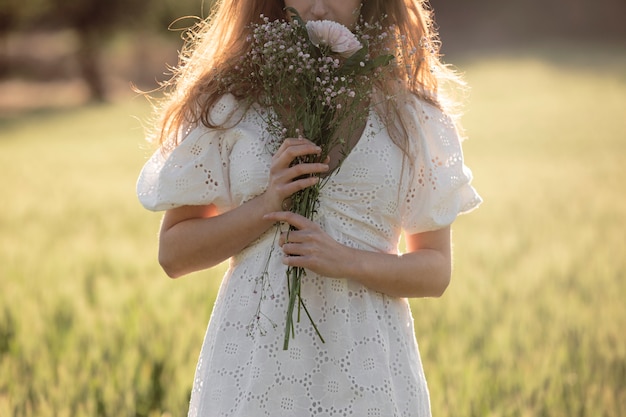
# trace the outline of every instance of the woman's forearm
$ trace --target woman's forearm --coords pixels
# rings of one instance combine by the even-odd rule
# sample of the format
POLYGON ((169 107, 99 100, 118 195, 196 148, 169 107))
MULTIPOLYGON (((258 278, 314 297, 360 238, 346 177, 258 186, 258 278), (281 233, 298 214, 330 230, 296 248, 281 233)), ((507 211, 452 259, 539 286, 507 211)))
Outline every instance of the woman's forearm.
POLYGON ((344 276, 359 282, 370 289, 395 297, 438 297, 442 295, 450 282, 451 270, 450 258, 438 250, 430 249, 420 249, 414 252, 398 255, 350 249, 351 255, 346 258, 344 276))
POLYGON ((263 196, 259 196, 230 211, 216 215, 214 207, 183 207, 168 211, 164 218, 160 233, 159 248, 159 262, 168 276, 175 278, 193 272, 209 268, 218 264, 238 253, 271 227, 275 223, 263 219, 263 214, 267 212, 263 196))
POLYGON ((438 297, 442 295, 449 284, 451 275, 451 234, 449 226, 438 230, 406 235, 406 253, 399 255, 360 251, 359 256, 354 256, 355 262, 349 265, 347 275, 372 289, 392 296, 405 297, 438 297))
POLYGON ((324 231, 317 224, 302 216, 287 212, 276 212, 265 215, 265 219, 289 223, 296 229, 282 235, 280 241, 285 256, 284 263, 290 266, 307 268, 323 276, 334 278, 346 278, 359 282, 371 289, 394 297, 430 297, 442 295, 449 283, 451 272, 451 250, 450 227, 445 227, 437 230, 406 235, 407 254, 399 255, 356 249, 339 243, 324 231))

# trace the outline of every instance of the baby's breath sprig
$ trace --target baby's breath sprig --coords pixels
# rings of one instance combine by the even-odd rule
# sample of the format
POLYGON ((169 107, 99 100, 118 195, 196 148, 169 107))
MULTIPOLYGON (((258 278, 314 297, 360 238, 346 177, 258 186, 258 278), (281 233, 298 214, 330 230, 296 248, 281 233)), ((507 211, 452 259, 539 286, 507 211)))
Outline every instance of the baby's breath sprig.
POLYGON ((270 249, 269 255, 261 275, 254 277, 255 284, 253 293, 258 294, 258 301, 257 308, 253 317, 250 322, 246 327, 248 336, 253 337, 258 333, 263 336, 268 332, 262 321, 267 321, 273 329, 278 325, 268 316, 262 311, 262 303, 268 298, 272 300, 276 298, 269 279, 269 267, 270 259, 280 232, 280 228, 276 228, 274 238, 274 244, 270 249))

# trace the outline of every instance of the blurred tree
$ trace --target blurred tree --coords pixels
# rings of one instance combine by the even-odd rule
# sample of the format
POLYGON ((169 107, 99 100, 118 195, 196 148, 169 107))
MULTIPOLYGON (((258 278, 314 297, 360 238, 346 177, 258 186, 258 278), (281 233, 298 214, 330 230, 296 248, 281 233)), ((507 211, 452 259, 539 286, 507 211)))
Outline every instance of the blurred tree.
POLYGON ((105 40, 116 28, 123 25, 140 24, 144 17, 145 2, 141 0, 84 0, 80 1, 66 0, 47 0, 51 6, 43 17, 48 24, 73 28, 78 33, 79 45, 77 56, 82 76, 89 88, 92 98, 97 101, 104 101, 106 97, 106 88, 104 84, 102 73, 102 65, 100 56, 102 47, 105 40))
MULTIPOLYGON (((12 32, 24 30, 72 28, 78 35, 79 45, 76 55, 82 75, 95 100, 106 100, 106 90, 103 73, 109 66, 102 62, 102 51, 116 31, 136 34, 134 41, 141 44, 146 32, 165 34, 171 39, 181 34, 167 31, 171 24, 174 29, 183 29, 194 24, 194 19, 175 20, 185 16, 207 17, 214 0, 98 0, 0 0, 0 78, 12 71, 7 52, 7 40, 12 32)), ((581 38, 593 40, 608 38, 626 40, 626 25, 622 22, 626 12, 626 0, 599 0, 595 2, 583 0, 478 0, 470 2, 463 0, 431 0, 444 42, 444 48, 472 48, 476 45, 489 47, 507 45, 512 42, 537 42, 549 37, 562 38, 581 38)))
POLYGON ((548 38, 599 41, 610 39, 623 41, 626 37, 626 26, 623 21, 626 14, 626 0, 600 0, 596 1, 580 0, 482 0, 469 2, 465 0, 429 0, 435 11, 437 21, 441 28, 442 39, 452 39, 461 46, 468 47, 473 41, 487 47, 514 42, 540 42, 548 38))
POLYGON ((30 0, 26 2, 19 0, 0 0, 0 77, 5 76, 10 70, 10 62, 8 58, 7 43, 8 45, 8 37, 12 32, 20 29, 25 23, 30 21, 47 7, 45 7, 46 0, 30 0))
POLYGON ((199 15, 204 7, 208 7, 213 2, 204 0, 164 0, 148 3, 144 0, 29 0, 25 2, 18 0, 0 0, 0 28, 4 28, 3 18, 10 23, 5 26, 11 31, 21 22, 27 22, 31 27, 36 26, 47 28, 71 28, 77 32, 79 41, 77 57, 82 76, 88 87, 94 101, 105 101, 107 90, 104 81, 103 73, 106 69, 101 57, 102 49, 112 34, 117 30, 125 30, 131 32, 137 32, 149 30, 165 31, 170 23, 180 16, 187 15, 199 15))

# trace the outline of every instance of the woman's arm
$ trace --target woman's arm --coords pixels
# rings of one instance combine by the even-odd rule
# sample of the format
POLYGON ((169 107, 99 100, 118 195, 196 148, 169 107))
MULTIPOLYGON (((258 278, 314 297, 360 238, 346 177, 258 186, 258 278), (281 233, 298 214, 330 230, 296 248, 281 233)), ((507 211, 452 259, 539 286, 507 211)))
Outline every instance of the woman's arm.
POLYGON ((237 253, 272 226, 272 223, 262 219, 265 204, 260 196, 237 208, 217 216, 216 206, 185 206, 169 210, 165 214, 161 227, 159 242, 159 262, 169 277, 176 278, 192 272, 209 268, 216 265, 237 253))
POLYGON ((315 163, 290 165, 295 158, 320 153, 320 149, 310 141, 303 139, 286 139, 272 159, 267 191, 236 208, 219 215, 214 206, 185 206, 169 210, 165 214, 160 231, 159 248, 159 262, 166 273, 174 278, 196 271, 212 267, 238 253, 272 226, 274 222, 263 217, 266 214, 281 209, 283 201, 296 192, 317 183, 318 178, 308 176, 328 171, 328 164, 315 163))
POLYGON ((275 212, 264 217, 269 220, 289 223, 298 229, 282 235, 280 242, 286 255, 284 261, 285 265, 303 267, 327 277, 346 278, 354 280, 374 290, 391 296, 402 297, 436 297, 441 296, 449 284, 451 273, 451 248, 449 227, 430 232, 415 234, 407 236, 407 253, 400 255, 387 254, 350 248, 335 241, 316 224, 302 216, 288 212, 275 212))

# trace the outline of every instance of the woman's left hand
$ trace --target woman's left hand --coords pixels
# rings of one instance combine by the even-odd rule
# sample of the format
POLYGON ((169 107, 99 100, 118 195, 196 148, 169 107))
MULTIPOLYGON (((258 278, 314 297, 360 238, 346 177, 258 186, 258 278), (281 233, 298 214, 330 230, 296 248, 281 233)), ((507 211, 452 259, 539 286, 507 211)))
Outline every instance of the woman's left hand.
POLYGON ((281 234, 279 243, 285 255, 284 264, 293 267, 303 267, 323 276, 335 278, 345 276, 342 270, 346 265, 347 260, 350 259, 346 252, 349 248, 337 242, 317 224, 303 216, 292 212, 275 212, 265 215, 265 219, 289 224, 295 229, 281 234))
POLYGON ((282 233, 279 243, 282 247, 285 257, 283 263, 289 266, 306 268, 322 276, 333 278, 344 278, 353 280, 371 289, 393 297, 440 297, 449 284, 451 271, 450 226, 438 230, 406 235, 407 253, 397 254, 353 248, 337 242, 318 225, 305 217, 291 212, 275 212, 265 215, 263 219, 290 224, 295 230, 282 233))

